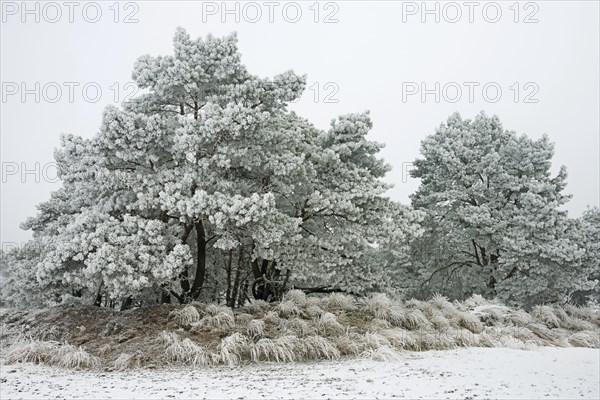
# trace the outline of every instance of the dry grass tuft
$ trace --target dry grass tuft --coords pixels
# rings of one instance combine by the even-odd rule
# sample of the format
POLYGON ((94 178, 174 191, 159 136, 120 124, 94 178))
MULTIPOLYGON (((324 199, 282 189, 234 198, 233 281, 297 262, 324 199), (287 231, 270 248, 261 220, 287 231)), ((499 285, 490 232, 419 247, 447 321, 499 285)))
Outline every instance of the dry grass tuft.
POLYGON ((418 329, 426 329, 430 327, 430 322, 421 310, 417 309, 407 309, 402 315, 401 320, 401 324, 396 326, 401 326, 407 329, 415 330, 418 329))
POLYGON ((60 345, 58 342, 48 342, 36 340, 26 340, 28 341, 17 342, 7 349, 4 362, 10 364, 21 362, 29 362, 38 364, 42 363, 65 368, 80 369, 84 369, 98 368, 101 364, 100 359, 96 356, 89 354, 84 348, 65 343, 60 345))
POLYGON ((193 325, 192 332, 196 332, 200 330, 204 330, 213 331, 223 332, 228 331, 234 328, 235 324, 234 316, 230 309, 227 309, 227 311, 219 311, 215 314, 211 314, 207 315, 203 318, 197 323, 193 325))
POLYGON ((142 359, 142 352, 138 351, 132 354, 121 353, 113 363, 113 368, 120 371, 128 369, 137 368, 141 367, 142 362, 141 357, 142 359))
POLYGON ((404 310, 395 302, 386 295, 384 294, 376 294, 366 299, 365 303, 364 310, 372 315, 376 318, 385 320, 395 326, 400 326, 404 321, 404 310))
POLYGON ((275 339, 262 338, 251 347, 250 354, 251 361, 263 361, 286 362, 292 362, 296 360, 295 350, 298 344, 298 338, 290 335, 291 336, 285 336, 275 339))
POLYGON ((307 336, 308 335, 315 334, 316 332, 315 328, 312 326, 305 320, 298 318, 294 318, 290 320, 283 320, 285 321, 283 325, 289 332, 299 337, 307 336))
POLYGON ((403 359, 401 353, 391 347, 387 346, 383 346, 381 347, 367 350, 360 356, 371 359, 375 361, 386 362, 402 361, 403 359))
POLYGON ((192 305, 188 305, 180 309, 176 309, 172 311, 169 315, 170 318, 173 318, 178 325, 183 326, 190 325, 200 320, 200 315, 197 309, 192 305))
POLYGON ((282 323, 282 319, 279 316, 277 312, 273 311, 268 311, 263 318, 263 320, 267 323, 274 325, 279 325, 282 323))
POLYGON ((280 317, 287 318, 294 317, 300 315, 300 310, 297 304, 293 301, 289 300, 286 300, 282 302, 277 306, 278 313, 280 317))
POLYGON ((569 344, 575 347, 600 348, 600 336, 598 332, 590 330, 588 331, 583 331, 577 332, 568 337, 569 344))
POLYGON ((558 316, 554 312, 553 308, 545 305, 535 306, 531 314, 534 318, 543 323, 550 328, 558 328, 560 325, 560 320, 558 316))
POLYGON ((287 292, 284 296, 284 301, 290 301, 298 306, 302 306, 306 304, 307 302, 307 297, 305 293, 303 291, 294 289, 287 292))
POLYGON ((304 310, 305 315, 309 317, 310 318, 317 318, 326 312, 323 309, 316 304, 309 304, 304 310))
POLYGON ((334 342, 337 348, 341 355, 346 356, 357 356, 363 351, 364 347, 361 341, 357 340, 356 335, 349 335, 339 336, 334 338, 334 342))
POLYGON ((59 344, 58 342, 49 342, 37 340, 27 340, 25 341, 17 342, 11 346, 6 350, 4 362, 7 364, 12 364, 22 362, 28 362, 37 364, 44 363, 48 363, 51 359, 59 344))
POLYGON ((338 321, 336 316, 332 313, 326 312, 320 317, 317 323, 317 327, 320 334, 326 336, 337 335, 343 333, 345 329, 338 321))
POLYGON ((247 337, 239 333, 235 333, 222 339, 213 358, 215 363, 229 365, 238 365, 248 351, 248 347, 249 341, 247 337))
POLYGON ((253 315, 246 313, 241 313, 235 316, 235 323, 238 327, 245 326, 246 326, 254 319, 253 315))
POLYGON ((300 338, 299 348, 302 359, 316 360, 319 359, 326 359, 330 360, 334 359, 338 359, 341 355, 336 345, 326 338, 315 335, 300 338))
POLYGON ((246 329, 246 333, 249 337, 254 338, 261 337, 264 333, 265 326, 265 322, 261 320, 254 319, 249 322, 248 323, 246 329))
POLYGON ((249 304, 245 306, 244 305, 244 309, 249 312, 255 314, 265 313, 267 311, 271 309, 272 305, 269 303, 263 300, 254 300, 249 304))
POLYGON ((100 359, 96 356, 89 354, 84 348, 75 346, 68 344, 64 344, 57 347, 54 352, 50 361, 50 364, 65 368, 78 369, 89 369, 98 368, 101 363, 100 359))
POLYGON ((339 293, 332 293, 324 299, 324 303, 329 309, 352 310, 356 309, 355 301, 353 297, 345 294, 339 293))

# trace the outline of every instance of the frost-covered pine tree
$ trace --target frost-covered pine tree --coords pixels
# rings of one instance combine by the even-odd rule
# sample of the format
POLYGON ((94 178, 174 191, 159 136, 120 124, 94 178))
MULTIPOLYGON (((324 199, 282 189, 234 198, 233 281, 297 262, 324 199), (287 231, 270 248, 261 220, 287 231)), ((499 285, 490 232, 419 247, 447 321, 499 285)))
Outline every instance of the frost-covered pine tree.
POLYGON ((467 296, 475 292, 499 297, 511 302, 531 303, 559 300, 576 286, 584 287, 590 284, 586 279, 594 265, 584 261, 585 243, 576 239, 581 233, 575 220, 569 219, 562 207, 570 198, 563 192, 566 184, 566 169, 562 166, 556 176, 550 174, 553 145, 546 136, 536 140, 505 130, 496 116, 488 117, 482 113, 473 120, 464 120, 456 113, 432 135, 423 140, 421 151, 423 158, 415 161, 412 176, 421 179, 420 187, 412 197, 412 203, 415 208, 426 212, 425 235, 414 244, 414 255, 418 261, 421 289, 431 292, 439 291, 454 297, 467 296))
POLYGON ((365 138, 372 124, 367 114, 349 114, 334 121, 330 130, 324 133, 286 108, 303 93, 306 78, 288 71, 267 80, 250 74, 241 63, 236 36, 192 40, 182 28, 174 36, 174 56, 142 56, 136 62, 132 77, 145 93, 119 107, 106 107, 98 134, 89 139, 66 135, 55 155, 63 185, 22 227, 33 230, 34 241, 44 243, 43 250, 32 258, 9 267, 27 277, 27 282, 15 282, 13 294, 35 286, 43 298, 44 288, 58 288, 85 293, 99 305, 102 299, 143 299, 147 301, 224 301, 230 306, 244 302, 250 293, 257 298, 278 298, 282 290, 293 285, 309 285, 360 292, 392 284, 393 272, 367 255, 379 248, 406 257, 408 241, 419 232, 419 214, 382 196, 387 187, 381 180, 388 168, 376 155, 381 146, 365 138))

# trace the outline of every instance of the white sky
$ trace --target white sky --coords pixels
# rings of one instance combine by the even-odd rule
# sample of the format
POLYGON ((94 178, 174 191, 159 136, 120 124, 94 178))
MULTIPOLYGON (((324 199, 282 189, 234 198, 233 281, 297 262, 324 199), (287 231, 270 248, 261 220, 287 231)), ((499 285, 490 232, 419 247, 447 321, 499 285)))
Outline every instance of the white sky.
POLYGON ((34 13, 24 13, 22 2, 2 1, 1 47, 2 96, 0 125, 2 170, 1 203, 1 240, 4 247, 27 240, 31 233, 21 231, 18 224, 36 212, 35 205, 45 200, 58 183, 53 183, 52 157, 61 132, 91 137, 98 129, 103 108, 130 93, 130 74, 134 61, 143 54, 159 55, 172 54, 172 39, 176 26, 184 26, 193 37, 237 31, 242 58, 251 73, 268 77, 289 69, 308 74, 309 87, 301 100, 291 108, 323 129, 339 114, 370 110, 374 123, 372 138, 387 144, 381 155, 395 167, 387 179, 396 185, 389 195, 403 203, 417 187, 418 181, 406 177, 406 165, 419 156, 419 143, 454 111, 472 119, 480 110, 499 115, 505 127, 538 139, 545 132, 557 146, 553 169, 565 164, 569 172, 567 192, 574 196, 568 207, 571 216, 579 216, 587 205, 599 205, 600 178, 599 105, 599 3, 595 1, 549 1, 527 2, 471 2, 427 2, 427 9, 439 9, 438 15, 423 13, 422 2, 349 1, 325 2, 256 2, 251 4, 227 2, 231 14, 223 14, 224 2, 163 1, 109 2, 73 2, 73 7, 61 1, 48 5, 44 2, 28 2, 26 7, 34 13), (439 81, 439 103, 431 93, 422 102, 419 94, 406 94, 414 83, 432 90, 439 81), (86 101, 81 88, 89 83, 88 98, 95 98, 94 85, 103 91, 96 102, 86 101), (461 98, 451 103, 456 94, 454 81, 462 90, 461 98), (475 82, 472 102, 466 82, 475 82), (22 82, 31 92, 22 99, 22 82), (71 102, 68 81, 75 85, 71 102), (503 91, 495 103, 495 87, 503 91), (97 22, 93 22, 98 7, 102 11, 97 22), (138 22, 123 23, 127 15, 138 22), (487 99, 481 89, 489 83, 487 99), (498 8, 501 12, 498 22, 493 23, 498 8), (54 103, 57 86, 62 92, 54 103), (524 102, 527 95, 537 103, 524 102), (519 100, 513 99, 518 87, 519 100), (302 12, 293 24, 298 9, 302 12), (35 91, 41 99, 36 104, 35 91))

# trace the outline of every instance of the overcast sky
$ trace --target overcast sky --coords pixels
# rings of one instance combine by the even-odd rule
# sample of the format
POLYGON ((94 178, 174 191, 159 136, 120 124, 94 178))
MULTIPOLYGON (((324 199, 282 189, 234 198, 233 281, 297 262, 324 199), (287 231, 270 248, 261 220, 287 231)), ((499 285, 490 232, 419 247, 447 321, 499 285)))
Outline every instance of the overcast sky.
POLYGON ((600 160, 599 125, 599 6, 597 1, 573 1, 503 2, 427 2, 425 10, 421 2, 362 1, 342 2, 205 2, 179 1, 115 2, 27 3, 6 1, 2 3, 1 46, 1 158, 2 162, 1 233, 2 247, 27 240, 31 235, 18 227, 59 184, 54 181, 53 152, 61 132, 90 137, 98 130, 103 108, 136 91, 129 78, 134 61, 143 54, 159 55, 172 54, 172 38, 177 26, 185 27, 193 37, 237 31, 242 59, 252 73, 266 77, 291 69, 308 75, 308 87, 302 99, 290 107, 323 129, 339 114, 370 110, 374 124, 372 139, 387 143, 381 155, 394 167, 387 179, 396 185, 389 196, 407 204, 419 181, 406 177, 411 162, 419 156, 419 142, 456 110, 469 119, 481 111, 500 116, 505 128, 537 138, 546 133, 556 145, 553 171, 566 164, 569 172, 567 192, 574 196, 568 207, 571 216, 579 216, 588 205, 599 205, 600 160))

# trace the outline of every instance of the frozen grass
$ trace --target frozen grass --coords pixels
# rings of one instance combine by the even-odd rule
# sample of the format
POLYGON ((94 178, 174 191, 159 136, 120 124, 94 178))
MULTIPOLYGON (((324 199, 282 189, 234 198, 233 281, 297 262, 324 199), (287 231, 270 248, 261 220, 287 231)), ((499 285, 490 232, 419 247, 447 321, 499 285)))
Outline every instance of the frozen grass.
POLYGON ((215 314, 211 314, 207 315, 201 319, 198 323, 194 325, 192 329, 196 332, 204 330, 211 331, 219 331, 223 332, 234 328, 235 324, 235 319, 233 314, 230 309, 226 309, 229 311, 219 311, 215 314))
POLYGON ((362 355, 363 358, 367 358, 376 361, 386 362, 393 361, 401 361, 403 358, 401 354, 396 350, 391 347, 387 346, 383 346, 376 349, 366 350, 362 355))
POLYGON ((288 330, 292 334, 297 335, 295 336, 301 337, 316 333, 314 328, 309 321, 299 318, 294 318, 283 323, 284 328, 288 330))
POLYGON ((290 335, 291 336, 285 336, 272 340, 274 339, 262 338, 251 347, 250 356, 252 361, 292 362, 296 360, 296 354, 295 350, 297 346, 298 338, 290 335))
POLYGON ((331 313, 327 312, 322 314, 318 320, 317 325, 319 333, 324 336, 331 336, 338 335, 344 332, 344 327, 338 321, 336 316, 331 313))
POLYGON ((265 326, 265 322, 261 320, 253 319, 247 323, 246 329, 246 333, 249 337, 254 338, 262 336, 264 333, 265 326))
POLYGON ((43 363, 65 368, 88 369, 96 368, 100 366, 101 362, 99 357, 89 354, 84 348, 75 346, 68 344, 61 344, 57 342, 50 342, 35 340, 25 340, 27 341, 17 342, 7 350, 4 361, 7 365, 22 362, 29 362, 37 364, 43 363))
POLYGON ((291 290, 285 294, 284 299, 284 300, 289 301, 297 305, 298 306, 302 306, 306 304, 307 302, 307 297, 305 293, 299 290, 291 290))
POLYGON ((539 321, 543 322, 547 326, 550 328, 556 328, 560 326, 560 320, 558 316, 554 312, 553 308, 549 306, 535 306, 532 312, 532 316, 539 321))
POLYGON ((172 311, 169 316, 173 318, 176 322, 178 324, 182 326, 189 325, 199 321, 200 319, 200 315, 196 308, 192 305, 188 305, 180 309, 177 309, 172 311))
POLYGON ((294 317, 300 315, 300 309, 297 304, 297 303, 291 300, 285 300, 277 306, 278 313, 280 317, 285 318, 289 318, 294 317))
POLYGON ((216 364, 234 365, 238 365, 248 350, 249 338, 239 333, 235 333, 222 339, 213 358, 216 364))
POLYGON ((332 309, 349 310, 353 310, 357 308, 356 303, 353 297, 340 293, 333 293, 324 299, 324 303, 328 309, 332 309))
POLYGON ((340 357, 340 352, 334 344, 329 339, 315 335, 313 336, 308 336, 300 339, 299 347, 301 360, 336 359, 340 357))
POLYGON ((74 346, 69 344, 65 344, 57 347, 56 350, 52 356, 51 364, 65 368, 85 369, 98 368, 102 362, 99 357, 89 354, 86 350, 81 347, 74 346))
POLYGON ((141 367, 142 363, 142 351, 138 351, 132 354, 121 353, 113 363, 113 368, 116 370, 123 370, 141 367))
MULTIPOLYGON (((8 343, 18 341, 4 352, 5 363, 26 362, 43 363, 71 368, 90 368, 103 367, 117 370, 164 364, 196 366, 238 365, 250 362, 286 362, 354 357, 365 357, 376 360, 396 360, 405 351, 445 350, 460 347, 505 347, 517 349, 528 349, 537 346, 600 348, 600 311, 594 308, 564 307, 545 305, 536 307, 529 313, 475 296, 463 302, 451 302, 438 294, 428 301, 411 300, 401 303, 384 294, 378 294, 357 300, 349 296, 337 293, 321 297, 310 297, 299 291, 287 293, 282 303, 256 302, 237 310, 215 305, 163 306, 160 316, 150 311, 144 316, 142 308, 136 320, 126 320, 127 313, 112 314, 125 318, 118 323, 99 319, 100 330, 84 326, 79 315, 64 323, 64 311, 57 312, 52 326, 40 325, 36 336, 27 340, 5 339, 8 343), (129 326, 135 321, 143 321, 133 334, 129 326), (148 319, 152 319, 153 328, 149 328, 148 319), (40 339, 45 337, 58 339, 54 341, 40 339)), ((31 318, 14 332, 22 332, 35 321, 31 318)), ((10 320, 24 317, 15 314, 10 320)))

